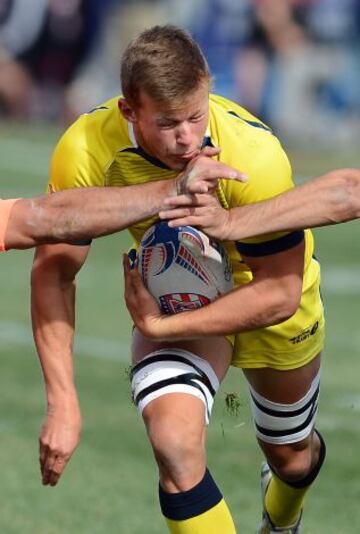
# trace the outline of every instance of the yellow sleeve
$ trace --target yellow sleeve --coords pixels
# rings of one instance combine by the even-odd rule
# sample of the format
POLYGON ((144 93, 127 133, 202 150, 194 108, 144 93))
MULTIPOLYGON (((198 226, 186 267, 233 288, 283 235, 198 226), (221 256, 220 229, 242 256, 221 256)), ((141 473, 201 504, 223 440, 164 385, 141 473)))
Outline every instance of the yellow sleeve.
MULTIPOLYGON (((260 139, 261 147, 257 146, 252 158, 251 147, 248 147, 245 170, 240 161, 239 166, 249 177, 249 181, 245 184, 233 181, 222 181, 219 190, 220 200, 225 207, 230 208, 266 200, 282 193, 294 187, 291 166, 286 154, 277 138, 268 132, 264 132, 260 139)), ((301 242, 304 236, 303 231, 297 232, 281 232, 262 235, 246 239, 236 243, 236 247, 241 254, 252 256, 263 256, 289 249, 301 242)))
POLYGON ((265 131, 262 135, 265 139, 254 153, 253 157, 250 156, 247 166, 247 172, 249 179, 245 185, 235 181, 228 182, 227 193, 231 207, 250 204, 271 198, 285 191, 294 187, 291 166, 286 154, 277 138, 265 131))
POLYGON ((85 187, 104 186, 104 170, 101 165, 97 152, 96 144, 92 139, 91 132, 87 132, 85 122, 81 116, 65 133, 58 143, 53 153, 50 166, 50 177, 48 187, 48 192, 54 192, 70 188, 85 187))

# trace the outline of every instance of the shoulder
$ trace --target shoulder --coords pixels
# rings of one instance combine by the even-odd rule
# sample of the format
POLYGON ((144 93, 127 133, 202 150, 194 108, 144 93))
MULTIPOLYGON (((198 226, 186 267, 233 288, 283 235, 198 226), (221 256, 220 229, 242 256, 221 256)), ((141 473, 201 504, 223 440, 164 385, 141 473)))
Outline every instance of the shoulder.
POLYGON ((239 105, 222 97, 211 95, 210 100, 210 126, 212 142, 221 149, 219 159, 225 163, 236 168, 248 176, 249 180, 246 185, 231 181, 221 181, 221 188, 228 202, 229 206, 251 203, 266 199, 276 195, 292 187, 292 170, 288 157, 279 140, 268 126, 239 105))
POLYGON ((270 127, 239 105, 225 98, 215 95, 210 95, 210 130, 212 142, 221 149, 220 159, 227 163, 236 167, 240 164, 245 167, 241 170, 250 170, 255 166, 258 170, 262 165, 266 166, 280 159, 283 163, 288 160, 279 140, 274 134, 270 127))
POLYGON ((116 137, 116 144, 120 143, 125 132, 125 122, 117 107, 118 98, 116 97, 105 102, 85 113, 79 116, 77 120, 65 131, 58 144, 56 150, 60 148, 66 150, 71 150, 71 148, 92 150, 97 154, 98 144, 104 144, 109 146, 114 143, 113 137, 116 137))
POLYGON ((109 100, 80 116, 65 132, 60 139, 53 153, 50 172, 50 183, 53 190, 57 190, 75 187, 100 186, 104 185, 104 173, 114 157, 117 150, 129 143, 127 125, 119 112, 117 104, 118 97, 109 100))
POLYGON ((231 126, 235 127, 243 127, 244 129, 253 128, 264 132, 272 133, 271 128, 240 105, 226 98, 219 95, 211 94, 210 97, 210 116, 216 124, 217 121, 224 121, 231 126))

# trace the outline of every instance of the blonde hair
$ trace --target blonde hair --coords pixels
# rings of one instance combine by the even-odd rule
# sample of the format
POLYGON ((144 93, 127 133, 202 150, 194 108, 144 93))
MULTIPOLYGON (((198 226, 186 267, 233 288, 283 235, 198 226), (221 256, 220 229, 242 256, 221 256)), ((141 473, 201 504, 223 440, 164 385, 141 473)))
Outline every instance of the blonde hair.
POLYGON ((155 26, 144 31, 129 44, 124 53, 121 64, 121 81, 123 94, 130 104, 140 106, 140 92, 142 91, 155 100, 166 105, 175 105, 179 104, 201 85, 211 85, 211 76, 207 62, 199 46, 189 33, 173 25, 166 25, 162 26, 155 26))

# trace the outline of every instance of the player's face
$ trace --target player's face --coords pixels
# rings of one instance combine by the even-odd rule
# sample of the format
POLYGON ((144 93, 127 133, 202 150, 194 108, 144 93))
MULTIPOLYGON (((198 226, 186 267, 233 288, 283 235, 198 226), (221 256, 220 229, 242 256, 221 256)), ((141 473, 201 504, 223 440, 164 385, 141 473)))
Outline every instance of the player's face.
POLYGON ((209 104, 208 85, 204 84, 194 91, 182 105, 173 109, 164 109, 164 106, 155 101, 145 93, 141 93, 141 105, 134 113, 134 132, 138 143, 145 151, 165 164, 173 170, 182 170, 192 158, 196 156, 200 151, 208 123, 209 104))

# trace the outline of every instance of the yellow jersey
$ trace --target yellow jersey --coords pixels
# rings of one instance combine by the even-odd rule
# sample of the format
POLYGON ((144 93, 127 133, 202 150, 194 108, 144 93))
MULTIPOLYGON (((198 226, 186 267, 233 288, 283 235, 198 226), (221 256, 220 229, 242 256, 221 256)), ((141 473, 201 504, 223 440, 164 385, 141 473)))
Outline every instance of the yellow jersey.
MULTIPOLYGON (((114 97, 81 117, 65 132, 54 151, 51 164, 49 188, 52 192, 68 188, 98 186, 126 186, 176 177, 177 173, 145 152, 136 141, 131 123, 127 122, 118 109, 118 98, 114 97)), ((242 254, 249 256, 266 256, 289 249, 305 239, 305 249, 303 295, 299 309, 292 318, 278 325, 236 335, 233 364, 242 367, 260 367, 269 366, 280 369, 288 369, 298 367, 308 362, 322 349, 324 334, 323 310, 319 290, 319 263, 313 258, 314 246, 312 233, 307 230, 264 235, 242 241, 225 243, 233 269, 235 285, 247 284, 252 278, 251 271, 242 259, 242 254)), ((202 144, 221 148, 219 160, 238 169, 250 178, 246 184, 234 181, 220 180, 217 193, 220 202, 226 208, 249 204, 275 196, 293 187, 292 174, 290 163, 279 141, 268 127, 240 106, 220 96, 210 94, 209 125, 202 144)), ((137 244, 144 232, 158 219, 153 218, 131 225, 129 230, 137 244)))

